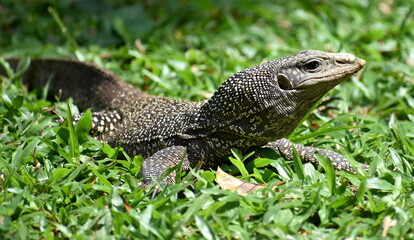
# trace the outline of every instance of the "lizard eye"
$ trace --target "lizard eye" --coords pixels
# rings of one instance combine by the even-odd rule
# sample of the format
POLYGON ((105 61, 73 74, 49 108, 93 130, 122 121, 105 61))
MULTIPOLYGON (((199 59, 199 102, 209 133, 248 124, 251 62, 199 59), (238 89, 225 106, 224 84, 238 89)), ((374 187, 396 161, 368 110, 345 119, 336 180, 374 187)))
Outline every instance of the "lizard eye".
POLYGON ((304 70, 308 72, 313 72, 317 70, 320 66, 321 65, 320 61, 316 60, 312 60, 308 62, 303 65, 304 70))

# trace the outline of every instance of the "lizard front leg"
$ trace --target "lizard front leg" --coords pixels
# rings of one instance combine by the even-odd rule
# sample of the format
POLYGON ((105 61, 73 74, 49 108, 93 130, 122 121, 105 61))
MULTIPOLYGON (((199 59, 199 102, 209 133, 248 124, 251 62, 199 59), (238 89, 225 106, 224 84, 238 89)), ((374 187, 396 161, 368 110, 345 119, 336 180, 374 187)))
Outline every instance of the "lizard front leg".
MULTIPOLYGON (((159 179, 166 170, 177 165, 183 160, 182 167, 185 170, 191 167, 186 153, 186 148, 182 146, 172 146, 162 149, 144 160, 142 167, 141 174, 144 179, 144 186, 148 186, 152 184, 154 179, 159 179)), ((104 111, 92 113, 92 124, 90 133, 96 136, 98 140, 106 142, 111 140, 116 133, 119 126, 123 120, 121 114, 117 111, 108 111, 104 111)), ((174 184, 175 180, 175 171, 165 177, 162 181, 167 184, 174 184)), ((74 122, 76 123, 83 115, 74 116, 74 122)), ((112 144, 116 146, 116 141, 112 144)))
MULTIPOLYGON (((299 144, 294 144, 299 156, 303 162, 310 162, 315 165, 319 164, 317 157, 315 153, 318 152, 324 157, 328 159, 332 162, 333 167, 337 170, 341 171, 345 170, 353 173, 357 173, 356 169, 350 164, 344 156, 333 151, 319 148, 311 147, 304 146, 299 144)), ((286 139, 282 138, 275 141, 269 143, 263 146, 263 148, 268 148, 273 149, 277 153, 282 156, 289 160, 293 160, 293 150, 292 143, 286 139)), ((364 170, 368 170, 369 166, 364 164, 359 164, 364 170)))
MULTIPOLYGON (((142 165, 141 174, 144 179, 144 185, 148 186, 152 184, 154 179, 159 179, 166 170, 177 165, 183 160, 182 167, 184 169, 190 169, 190 164, 186 152, 186 148, 182 146, 171 146, 163 149, 157 152, 153 155, 144 160, 142 165)), ((176 175, 175 171, 166 176, 166 178, 162 181, 168 184, 174 184, 176 175)))

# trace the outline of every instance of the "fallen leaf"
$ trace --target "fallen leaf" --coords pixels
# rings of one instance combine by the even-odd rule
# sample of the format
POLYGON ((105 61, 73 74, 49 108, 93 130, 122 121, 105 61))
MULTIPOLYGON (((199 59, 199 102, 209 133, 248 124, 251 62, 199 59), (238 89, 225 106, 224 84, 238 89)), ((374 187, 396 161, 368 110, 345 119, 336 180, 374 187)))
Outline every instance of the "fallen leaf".
POLYGON ((121 195, 120 194, 121 200, 122 198, 123 204, 124 206, 126 211, 129 212, 131 210, 131 206, 127 203, 126 199, 121 195))
MULTIPOLYGON (((216 181, 223 190, 229 190, 237 193, 243 196, 247 194, 248 192, 253 191, 264 188, 268 186, 267 184, 258 184, 245 181, 239 179, 226 173, 218 167, 216 174, 216 181)), ((281 185, 285 184, 285 181, 283 181, 275 185, 273 189, 274 189, 281 185)))
POLYGON ((382 236, 385 237, 386 237, 390 228, 397 225, 397 220, 392 220, 390 216, 385 216, 383 220, 383 225, 382 223, 383 227, 382 236))

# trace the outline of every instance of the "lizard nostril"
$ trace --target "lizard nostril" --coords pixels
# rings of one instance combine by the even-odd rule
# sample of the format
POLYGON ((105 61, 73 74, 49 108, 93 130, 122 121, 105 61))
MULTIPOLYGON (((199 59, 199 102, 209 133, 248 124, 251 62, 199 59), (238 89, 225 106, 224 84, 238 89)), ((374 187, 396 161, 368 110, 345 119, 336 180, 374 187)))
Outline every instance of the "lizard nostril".
POLYGON ((360 64, 359 65, 363 67, 366 63, 366 61, 362 59, 357 58, 359 59, 356 61, 360 64))
POLYGON ((280 75, 277 75, 277 80, 280 88, 284 90, 288 90, 292 89, 292 86, 289 79, 287 78, 288 77, 282 74, 278 74, 280 75))

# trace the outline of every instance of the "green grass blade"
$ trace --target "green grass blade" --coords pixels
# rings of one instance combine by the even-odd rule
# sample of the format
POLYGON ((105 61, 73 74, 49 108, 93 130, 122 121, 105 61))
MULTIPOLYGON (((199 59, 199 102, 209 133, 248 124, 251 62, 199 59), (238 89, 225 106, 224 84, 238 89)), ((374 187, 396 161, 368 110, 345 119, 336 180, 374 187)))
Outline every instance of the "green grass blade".
POLYGON ((329 191, 331 195, 334 195, 336 190, 336 177, 334 168, 331 161, 322 156, 319 152, 316 152, 316 156, 320 164, 323 168, 325 171, 325 175, 327 179, 326 183, 328 186, 329 191))
POLYGON ((63 22, 61 18, 55 8, 51 7, 47 7, 49 12, 52 16, 54 20, 59 27, 63 35, 64 35, 71 45, 73 51, 79 48, 79 47, 75 40, 72 36, 67 28, 63 22))
POLYGON ((198 215, 195 215, 195 222, 199 230, 205 239, 210 240, 215 240, 214 235, 210 227, 206 221, 204 221, 204 219, 198 215))
POLYGON ((302 162, 296 148, 294 144, 292 144, 293 158, 293 165, 296 173, 299 179, 303 181, 305 179, 305 175, 303 167, 302 162))
POLYGON ((77 121, 76 128, 75 128, 77 135, 79 144, 85 142, 88 138, 90 132, 92 121, 92 115, 90 110, 86 111, 78 122, 77 121))
POLYGON ((80 153, 80 148, 78 140, 78 136, 75 129, 73 124, 73 120, 70 105, 68 101, 67 103, 67 108, 68 112, 67 113, 67 117, 69 133, 69 139, 70 157, 73 159, 77 162, 79 161, 80 153))
POLYGON ((41 138, 39 138, 39 140, 46 144, 48 147, 55 151, 59 153, 59 155, 63 157, 66 161, 72 164, 74 164, 74 163, 71 157, 66 152, 63 148, 56 143, 51 141, 52 140, 41 138))
POLYGON ((30 58, 26 57, 25 57, 20 60, 15 73, 14 74, 13 78, 16 79, 22 76, 23 74, 28 68, 30 64, 30 58))

